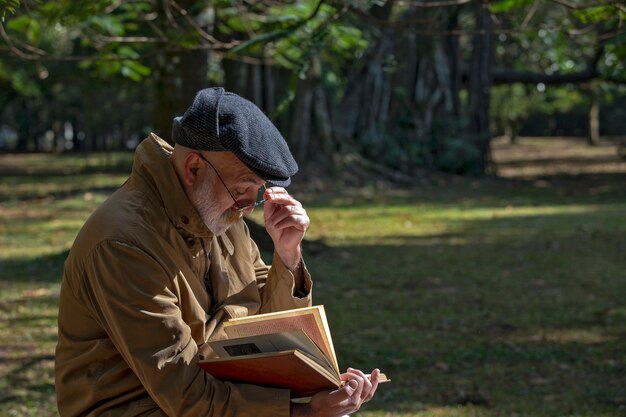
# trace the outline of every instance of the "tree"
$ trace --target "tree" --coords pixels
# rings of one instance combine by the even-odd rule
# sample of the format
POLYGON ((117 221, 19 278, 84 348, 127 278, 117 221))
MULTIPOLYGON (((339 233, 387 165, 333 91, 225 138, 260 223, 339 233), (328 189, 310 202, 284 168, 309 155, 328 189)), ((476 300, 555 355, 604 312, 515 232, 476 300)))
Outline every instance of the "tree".
MULTIPOLYGON (((1 0, 3 46, 0 50, 0 82, 11 86, 0 100, 4 112, 15 120, 29 109, 18 111, 19 101, 31 96, 29 107, 40 110, 48 100, 58 100, 53 94, 42 94, 50 80, 62 84, 58 71, 82 72, 85 83, 76 91, 67 88, 76 104, 106 99, 120 104, 104 119, 123 120, 128 107, 116 99, 142 103, 137 110, 153 115, 150 122, 138 117, 126 131, 146 130, 146 126, 168 138, 172 116, 181 113, 198 89, 211 84, 224 85, 257 103, 279 124, 299 158, 331 169, 342 160, 339 154, 354 154, 395 170, 409 172, 424 166, 460 173, 484 173, 489 167, 490 141, 494 128, 490 110, 493 89, 505 84, 520 97, 530 97, 513 85, 576 85, 590 97, 604 98, 592 91, 605 91, 605 83, 623 82, 626 50, 621 24, 626 12, 619 3, 589 5, 571 0, 500 0, 496 1, 456 0, 399 2, 392 0, 305 0, 249 2, 242 0, 220 0, 207 4, 201 0, 131 1, 96 0, 89 3, 68 1, 48 2, 1 0), (50 73, 45 84, 36 78, 44 67, 50 73), (111 97, 111 85, 123 84, 125 90, 111 97), (26 61, 29 69, 19 68, 26 61)), ((518 106, 503 105, 494 114, 498 120, 521 120, 527 113, 518 106)), ((94 116, 89 124, 96 127, 94 137, 117 136, 94 116)), ((46 116, 37 132, 23 131, 20 136, 41 135, 59 116, 46 116)), ((603 116, 594 110, 592 121, 603 116)), ((80 110, 71 117, 80 121, 80 110)))
POLYGON ((493 69, 494 85, 522 83, 538 86, 545 92, 546 86, 578 85, 582 92, 588 97, 589 119, 588 137, 591 144, 597 143, 600 136, 599 110, 603 85, 610 83, 626 83, 626 73, 623 62, 626 57, 626 39, 622 29, 623 21, 626 16, 626 7, 617 3, 602 5, 586 5, 580 2, 555 1, 551 3, 502 1, 495 4, 493 9, 498 13, 506 12, 507 25, 519 26, 524 32, 501 35, 499 58, 508 65, 493 69), (532 22, 540 17, 545 25, 536 32, 529 32, 525 30, 532 22), (509 13, 513 10, 519 10, 525 13, 509 13))

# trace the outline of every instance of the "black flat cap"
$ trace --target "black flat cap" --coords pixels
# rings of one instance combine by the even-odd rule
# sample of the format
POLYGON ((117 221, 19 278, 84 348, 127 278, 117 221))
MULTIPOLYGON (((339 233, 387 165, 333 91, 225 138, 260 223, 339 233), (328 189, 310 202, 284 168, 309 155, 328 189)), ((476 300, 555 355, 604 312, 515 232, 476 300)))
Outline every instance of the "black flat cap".
POLYGON ((274 185, 286 187, 290 184, 292 176, 297 173, 298 167, 283 136, 264 113, 253 103, 233 93, 225 92, 223 88, 207 88, 198 92, 192 104, 182 116, 175 117, 173 123, 172 138, 175 143, 192 149, 210 151, 229 151, 235 154, 242 163, 264 180, 274 185))

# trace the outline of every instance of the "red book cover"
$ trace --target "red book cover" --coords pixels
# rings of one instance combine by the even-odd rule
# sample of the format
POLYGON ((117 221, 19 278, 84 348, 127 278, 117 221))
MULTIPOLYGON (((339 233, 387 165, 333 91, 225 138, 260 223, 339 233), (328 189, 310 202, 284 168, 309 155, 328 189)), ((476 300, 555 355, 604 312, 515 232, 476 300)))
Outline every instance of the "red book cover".
POLYGON ((338 375, 333 375, 327 370, 320 366, 300 352, 295 350, 289 351, 266 353, 252 355, 210 359, 199 362, 199 366, 212 376, 220 380, 234 382, 290 389, 292 398, 305 397, 310 396, 317 392, 325 390, 333 390, 339 388, 341 384, 338 375))

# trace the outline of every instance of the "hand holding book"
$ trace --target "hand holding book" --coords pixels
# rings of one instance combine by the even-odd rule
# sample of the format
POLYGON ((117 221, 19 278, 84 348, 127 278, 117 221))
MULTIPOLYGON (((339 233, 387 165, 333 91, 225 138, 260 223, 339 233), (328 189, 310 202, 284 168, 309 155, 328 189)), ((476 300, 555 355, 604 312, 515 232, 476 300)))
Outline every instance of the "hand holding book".
POLYGON ((344 382, 341 388, 333 391, 323 391, 314 395, 309 403, 301 404, 292 404, 290 417, 318 416, 333 417, 344 416, 358 411, 362 404, 370 400, 375 393, 379 382, 380 373, 378 369, 373 370, 371 375, 365 375, 362 371, 349 368, 347 372, 341 375, 341 380, 344 382))
POLYGON ((323 305, 305 308, 244 317, 230 320, 224 324, 224 329, 229 338, 225 340, 208 342, 218 357, 200 361, 199 366, 216 378, 222 380, 290 389, 292 398, 315 396, 320 393, 319 397, 321 402, 333 401, 339 398, 338 404, 347 401, 351 403, 368 401, 379 383, 387 381, 387 377, 376 370, 371 373, 372 382, 361 371, 350 369, 344 375, 340 373, 323 305))

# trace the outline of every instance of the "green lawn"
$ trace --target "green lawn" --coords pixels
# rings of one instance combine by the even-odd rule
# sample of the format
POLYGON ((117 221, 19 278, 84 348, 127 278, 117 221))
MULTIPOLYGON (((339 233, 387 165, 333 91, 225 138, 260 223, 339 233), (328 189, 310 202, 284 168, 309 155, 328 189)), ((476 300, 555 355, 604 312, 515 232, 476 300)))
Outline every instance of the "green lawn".
MULTIPOLYGON (((358 415, 367 417, 400 416, 618 417, 626 415, 626 180, 623 173, 586 173, 582 175, 518 180, 438 178, 411 190, 376 187, 357 189, 335 188, 316 195, 294 187, 294 193, 304 201, 312 221, 308 239, 321 239, 329 248, 308 254, 307 263, 315 278, 315 303, 325 304, 341 367, 380 368, 392 379, 358 415)), ((125 177, 125 156, 106 161, 36 156, 4 157, 0 160, 0 416, 55 416, 53 366, 59 282, 64 258, 81 223, 125 177), (116 167, 106 173, 98 173, 98 163, 116 167)))

